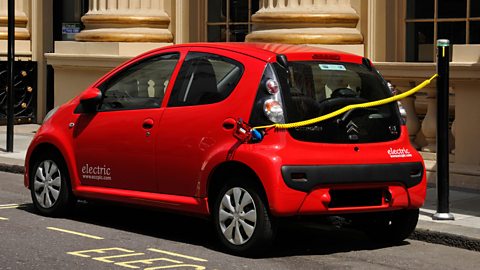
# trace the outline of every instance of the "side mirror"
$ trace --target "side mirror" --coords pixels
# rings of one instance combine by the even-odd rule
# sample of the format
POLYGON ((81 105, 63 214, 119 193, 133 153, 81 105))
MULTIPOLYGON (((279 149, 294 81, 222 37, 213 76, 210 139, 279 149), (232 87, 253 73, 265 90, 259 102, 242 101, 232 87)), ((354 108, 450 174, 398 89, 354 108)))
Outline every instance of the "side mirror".
POLYGON ((93 87, 85 90, 79 97, 81 106, 82 106, 83 112, 95 112, 98 104, 101 102, 102 98, 102 92, 97 88, 93 87))

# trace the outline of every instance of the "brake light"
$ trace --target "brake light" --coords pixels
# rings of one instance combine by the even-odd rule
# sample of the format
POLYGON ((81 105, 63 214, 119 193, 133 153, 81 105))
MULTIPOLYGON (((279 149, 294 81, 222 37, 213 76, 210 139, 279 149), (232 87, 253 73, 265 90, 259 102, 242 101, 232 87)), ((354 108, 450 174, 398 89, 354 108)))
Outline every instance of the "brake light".
POLYGON ((317 60, 340 60, 340 56, 338 54, 322 53, 320 54, 314 54, 312 55, 312 59, 317 60))
POLYGON ((277 81, 272 79, 268 79, 266 83, 266 88, 268 92, 268 93, 273 95, 279 92, 279 86, 277 81))

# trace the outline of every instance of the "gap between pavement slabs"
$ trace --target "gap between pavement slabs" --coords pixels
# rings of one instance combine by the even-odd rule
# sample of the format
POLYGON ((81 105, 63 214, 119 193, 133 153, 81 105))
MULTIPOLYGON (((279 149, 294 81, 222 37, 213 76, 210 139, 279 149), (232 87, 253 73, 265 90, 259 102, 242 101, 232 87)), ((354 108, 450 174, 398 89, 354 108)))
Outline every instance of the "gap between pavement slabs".
MULTIPOLYGON (((427 195, 425 204, 420 210, 420 218, 416 230, 409 238, 423 241, 451 246, 477 251, 480 251, 480 192, 477 190, 459 189, 450 189, 450 209, 456 219, 452 221, 435 221, 431 219, 436 210, 436 187, 429 186, 427 190, 427 195)), ((0 126, 0 171, 23 174, 24 170, 24 162, 27 149, 39 125, 33 124, 15 125, 14 129, 15 133, 14 140, 14 152, 10 153, 6 152, 6 126, 0 126)))

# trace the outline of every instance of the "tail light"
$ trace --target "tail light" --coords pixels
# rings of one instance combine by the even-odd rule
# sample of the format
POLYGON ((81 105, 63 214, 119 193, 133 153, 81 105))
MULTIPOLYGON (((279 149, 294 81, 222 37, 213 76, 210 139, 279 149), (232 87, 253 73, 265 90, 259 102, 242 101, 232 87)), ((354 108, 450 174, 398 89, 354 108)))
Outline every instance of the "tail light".
POLYGON ((280 86, 273 73, 273 78, 268 79, 265 83, 265 88, 267 92, 270 96, 264 101, 263 109, 264 113, 271 122, 278 123, 284 123, 284 115, 281 96, 280 91, 280 86))
POLYGON ((284 121, 284 116, 282 104, 278 101, 273 99, 267 99, 265 102, 263 107, 265 115, 269 118, 269 120, 275 123, 283 123, 284 121))
MULTIPOLYGON (((261 80, 259 86, 250 118, 249 123, 254 126, 258 126, 269 125, 273 123, 285 123, 286 114, 282 97, 282 85, 274 69, 273 65, 278 65, 275 63, 273 64, 267 64, 261 80)), ((285 77, 287 74, 283 74, 285 77)))
POLYGON ((279 90, 279 86, 277 81, 272 79, 269 79, 266 83, 266 88, 269 94, 275 95, 274 94, 278 93, 279 90))

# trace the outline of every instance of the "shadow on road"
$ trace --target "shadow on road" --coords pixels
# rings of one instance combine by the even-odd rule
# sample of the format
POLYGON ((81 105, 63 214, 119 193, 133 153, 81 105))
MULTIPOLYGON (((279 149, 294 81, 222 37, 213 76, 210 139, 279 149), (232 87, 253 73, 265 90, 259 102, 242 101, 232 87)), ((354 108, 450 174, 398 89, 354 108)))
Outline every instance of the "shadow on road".
MULTIPOLYGON (((62 218, 96 225, 167 240, 205 247, 212 250, 222 252, 213 229, 209 220, 150 209, 138 208, 107 203, 91 202, 80 202, 74 210, 67 216, 62 218)), ((353 229, 341 228, 328 224, 317 222, 298 220, 281 221, 274 245, 267 253, 257 257, 266 258, 308 255, 325 255, 360 250, 373 250, 392 246, 372 242, 362 233, 353 229)), ((32 204, 27 204, 19 208, 25 211, 37 215, 32 204)), ((405 241, 401 245, 408 245, 409 243, 405 241)))

